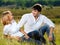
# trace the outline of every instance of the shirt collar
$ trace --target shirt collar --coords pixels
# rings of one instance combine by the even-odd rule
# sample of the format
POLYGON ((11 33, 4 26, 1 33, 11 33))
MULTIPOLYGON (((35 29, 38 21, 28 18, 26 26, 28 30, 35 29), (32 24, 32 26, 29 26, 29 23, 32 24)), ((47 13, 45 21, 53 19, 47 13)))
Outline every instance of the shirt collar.
MULTIPOLYGON (((38 21, 41 15, 40 13, 37 19, 38 21)), ((34 17, 32 13, 30 14, 34 17)))

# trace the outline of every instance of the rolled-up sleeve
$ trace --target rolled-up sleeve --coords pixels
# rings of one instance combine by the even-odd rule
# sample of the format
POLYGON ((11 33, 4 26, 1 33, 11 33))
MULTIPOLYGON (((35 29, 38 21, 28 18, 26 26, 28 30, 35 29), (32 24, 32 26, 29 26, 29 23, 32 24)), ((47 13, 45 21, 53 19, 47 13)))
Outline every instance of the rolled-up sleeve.
POLYGON ((8 35, 8 29, 6 28, 3 29, 3 34, 6 35, 8 35))
POLYGON ((50 19, 48 19, 45 15, 44 18, 44 23, 48 24, 50 26, 48 27, 53 27, 54 29, 55 25, 50 19))

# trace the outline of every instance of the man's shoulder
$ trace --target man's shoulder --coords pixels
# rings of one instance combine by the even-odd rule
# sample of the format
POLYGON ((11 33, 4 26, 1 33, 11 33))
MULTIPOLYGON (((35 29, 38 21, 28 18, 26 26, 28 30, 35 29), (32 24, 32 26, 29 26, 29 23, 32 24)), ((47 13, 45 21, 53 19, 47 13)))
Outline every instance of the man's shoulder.
POLYGON ((41 14, 39 15, 42 17, 47 17, 45 15, 41 14))
POLYGON ((26 17, 27 16, 31 16, 32 14, 31 13, 27 13, 27 14, 22 15, 26 17))

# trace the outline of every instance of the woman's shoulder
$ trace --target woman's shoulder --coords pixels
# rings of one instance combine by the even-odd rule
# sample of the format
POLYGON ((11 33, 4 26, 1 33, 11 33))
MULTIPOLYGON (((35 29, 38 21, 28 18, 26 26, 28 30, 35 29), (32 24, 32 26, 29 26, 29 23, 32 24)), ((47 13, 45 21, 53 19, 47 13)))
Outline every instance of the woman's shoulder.
POLYGON ((9 26, 12 24, 9 24, 5 25, 3 30, 6 30, 11 27, 9 26))

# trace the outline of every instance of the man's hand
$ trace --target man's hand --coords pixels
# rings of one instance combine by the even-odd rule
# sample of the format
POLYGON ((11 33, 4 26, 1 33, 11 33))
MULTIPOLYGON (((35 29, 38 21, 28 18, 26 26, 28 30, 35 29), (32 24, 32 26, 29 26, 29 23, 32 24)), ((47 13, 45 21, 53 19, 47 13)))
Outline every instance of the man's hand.
POLYGON ((50 42, 51 41, 53 40, 52 35, 51 33, 48 38, 50 42))
POLYGON ((50 27, 49 38, 48 36, 49 41, 52 41, 53 39, 52 34, 54 30, 54 28, 52 27, 50 27))
POLYGON ((29 37, 25 31, 21 28, 20 31, 26 36, 24 36, 27 40, 29 37))
POLYGON ((27 35, 23 36, 27 39, 29 39, 29 36, 27 35))

